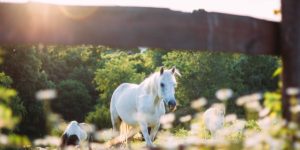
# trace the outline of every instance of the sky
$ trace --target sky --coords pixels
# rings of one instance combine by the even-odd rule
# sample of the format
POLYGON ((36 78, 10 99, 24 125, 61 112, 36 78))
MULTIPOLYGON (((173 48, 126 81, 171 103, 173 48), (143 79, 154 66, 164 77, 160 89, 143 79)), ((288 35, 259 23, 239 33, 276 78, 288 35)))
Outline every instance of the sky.
POLYGON ((86 5, 91 6, 95 5, 104 6, 126 6, 149 7, 168 8, 176 11, 191 12, 200 9, 204 9, 209 12, 218 12, 245 16, 249 16, 262 19, 274 21, 280 21, 282 16, 274 14, 274 10, 280 9, 280 0, 183 0, 179 1, 171 0, 0 0, 0 2, 39 2, 56 4, 79 5, 86 5))

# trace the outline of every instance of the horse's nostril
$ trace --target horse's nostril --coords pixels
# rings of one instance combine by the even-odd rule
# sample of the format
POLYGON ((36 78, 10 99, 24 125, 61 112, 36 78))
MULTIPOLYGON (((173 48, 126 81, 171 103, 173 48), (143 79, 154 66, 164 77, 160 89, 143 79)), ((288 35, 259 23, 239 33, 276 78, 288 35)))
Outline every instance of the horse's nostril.
POLYGON ((168 103, 168 105, 173 107, 176 106, 176 101, 174 100, 170 100, 168 103))

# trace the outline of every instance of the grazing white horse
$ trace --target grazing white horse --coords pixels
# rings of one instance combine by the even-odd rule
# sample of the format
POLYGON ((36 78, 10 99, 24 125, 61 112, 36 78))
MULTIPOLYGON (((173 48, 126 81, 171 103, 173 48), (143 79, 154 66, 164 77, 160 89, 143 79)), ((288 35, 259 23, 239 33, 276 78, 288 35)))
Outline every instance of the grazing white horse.
POLYGON ((213 137, 214 137, 217 130, 222 128, 224 124, 224 121, 225 109, 224 105, 220 104, 215 104, 204 112, 204 121, 206 128, 207 129, 209 130, 212 136, 213 137))
MULTIPOLYGON (((88 141, 89 149, 91 149, 90 144, 90 138, 91 138, 89 134, 90 131, 87 131, 86 127, 90 128, 87 124, 83 123, 79 123, 76 121, 71 121, 68 125, 62 136, 61 146, 62 150, 64 147, 69 145, 78 146, 84 141, 88 141)), ((90 130, 92 129, 87 129, 90 130)))
POLYGON ((119 86, 113 93, 110 105, 111 120, 112 122, 114 132, 120 132, 120 127, 122 121, 129 126, 131 126, 131 130, 133 133, 125 135, 125 140, 136 133, 140 129, 146 142, 146 146, 153 146, 152 140, 153 141, 157 133, 160 126, 160 117, 165 114, 165 104, 168 105, 170 110, 173 111, 176 109, 176 105, 175 92, 176 82, 175 75, 180 75, 176 68, 174 66, 171 70, 166 70, 162 67, 159 72, 157 72, 151 75, 138 85, 139 84, 124 83, 119 86), (151 128, 151 132, 149 136, 148 127, 151 128))

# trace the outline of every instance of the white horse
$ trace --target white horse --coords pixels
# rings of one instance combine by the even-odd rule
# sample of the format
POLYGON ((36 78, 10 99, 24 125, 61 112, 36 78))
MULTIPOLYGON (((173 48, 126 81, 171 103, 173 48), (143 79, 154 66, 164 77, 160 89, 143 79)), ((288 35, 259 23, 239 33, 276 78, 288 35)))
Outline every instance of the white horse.
POLYGON ((171 70, 166 70, 162 67, 159 72, 157 72, 151 75, 138 85, 139 84, 124 83, 119 86, 113 93, 110 105, 111 120, 112 122, 114 132, 120 132, 120 126, 122 121, 127 125, 132 127, 132 133, 125 136, 125 140, 126 139, 135 134, 140 129, 146 142, 146 146, 153 146, 152 140, 153 141, 157 133, 160 126, 160 117, 165 114, 165 104, 168 105, 170 110, 173 111, 176 109, 176 105, 175 92, 176 82, 175 75, 180 75, 176 68, 174 66, 171 70), (148 127, 151 128, 150 135, 149 134, 148 127))
POLYGON ((91 136, 90 136, 92 129, 87 124, 83 123, 79 123, 76 121, 71 121, 68 125, 63 134, 61 138, 62 138, 61 143, 61 149, 65 148, 64 147, 69 145, 78 146, 85 141, 89 142, 88 143, 89 149, 91 149, 90 144, 91 136))
POLYGON ((212 136, 213 137, 214 137, 216 132, 223 127, 224 123, 225 108, 224 105, 220 104, 214 104, 214 105, 205 111, 203 115, 204 119, 205 126, 210 132, 212 136))

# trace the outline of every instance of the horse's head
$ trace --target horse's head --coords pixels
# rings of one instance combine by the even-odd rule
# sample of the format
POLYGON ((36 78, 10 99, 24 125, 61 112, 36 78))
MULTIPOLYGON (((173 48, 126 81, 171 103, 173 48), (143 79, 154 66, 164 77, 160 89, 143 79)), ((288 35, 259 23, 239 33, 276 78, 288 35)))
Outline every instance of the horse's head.
POLYGON ((180 75, 180 74, 176 68, 174 66, 172 69, 168 70, 166 70, 162 67, 160 70, 160 75, 158 85, 159 88, 158 93, 159 97, 162 98, 165 103, 166 104, 167 104, 171 111, 173 111, 177 108, 176 107, 175 91, 176 83, 177 85, 175 75, 180 75))

